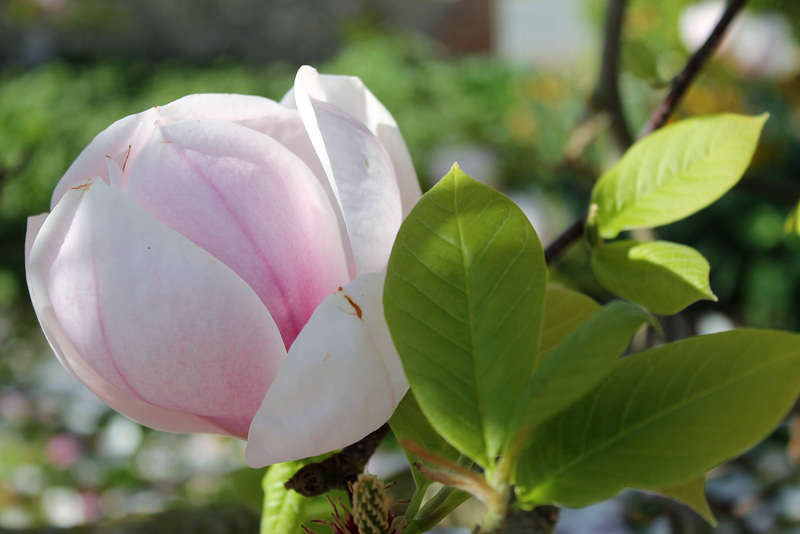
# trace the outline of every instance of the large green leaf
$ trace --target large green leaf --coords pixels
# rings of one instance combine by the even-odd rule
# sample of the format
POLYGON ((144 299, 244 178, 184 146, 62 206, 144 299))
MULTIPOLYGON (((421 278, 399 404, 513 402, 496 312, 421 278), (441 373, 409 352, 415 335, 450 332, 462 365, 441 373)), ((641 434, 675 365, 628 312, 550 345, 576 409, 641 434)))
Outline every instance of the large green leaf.
POLYGON ((301 468, 307 464, 305 460, 295 461, 271 465, 265 474, 262 483, 264 494, 263 508, 260 532, 264 534, 292 534, 300 531, 304 508, 306 501, 304 497, 295 491, 284 489, 284 483, 301 468))
POLYGON ((517 399, 534 368, 537 355, 546 282, 546 268, 542 247, 530 223, 518 207, 505 196, 472 179, 455 167, 419 201, 400 228, 388 265, 384 296, 386 319, 413 392, 423 412, 437 432, 461 452, 485 467, 491 466, 500 452, 517 399))
POLYGON ((606 306, 580 325, 560 344, 547 357, 528 382, 519 405, 519 410, 514 433, 535 427, 564 409, 584 395, 611 372, 636 331, 652 317, 645 310, 631 303, 617 301, 606 306))
POLYGON ((653 133, 633 145, 619 161, 601 177, 594 189, 592 203, 597 205, 600 235, 607 240, 616 237, 620 231, 635 228, 652 228, 682 219, 709 205, 725 193, 741 178, 751 159, 767 115, 752 117, 730 114, 724 114, 684 120, 653 133))
POLYGON ((631 241, 618 241, 595 249, 592 256, 592 268, 599 281, 614 294, 633 301, 656 313, 667 315, 677 313, 699 299, 718 300, 709 287, 709 264, 701 254, 691 247, 664 241, 639 242, 631 241))
POLYGON ((800 387, 800 336, 776 331, 737 330, 708 336, 700 336, 655 348, 623 359, 606 379, 580 400, 541 426, 520 458, 517 471, 518 495, 525 506, 554 502, 573 507, 580 507, 609 498, 625 487, 656 491, 690 482, 714 466, 740 453, 760 441, 778 424, 794 402, 800 387))
POLYGON ((689 507, 699 514, 712 526, 716 526, 717 522, 710 508, 705 495, 706 479, 704 474, 694 479, 682 484, 659 490, 657 493, 677 501, 689 507))
POLYGON ((658 68, 656 57, 652 50, 641 40, 628 40, 625 44, 621 51, 623 65, 631 74, 648 82, 652 85, 659 86, 663 84, 658 68))
POLYGON ((539 365, 553 349, 558 345, 578 326, 600 310, 602 306, 583 293, 566 288, 558 284, 548 284, 545 299, 545 304, 538 358, 539 365))

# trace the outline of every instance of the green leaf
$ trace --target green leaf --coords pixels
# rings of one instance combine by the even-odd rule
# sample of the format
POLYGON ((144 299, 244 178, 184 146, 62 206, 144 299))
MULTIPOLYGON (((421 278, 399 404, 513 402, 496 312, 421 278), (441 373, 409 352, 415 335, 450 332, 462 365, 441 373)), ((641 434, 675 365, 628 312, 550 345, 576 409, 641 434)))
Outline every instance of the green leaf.
MULTIPOLYGON (((398 441, 411 440, 426 450, 455 463, 459 461, 459 452, 445 441, 431 426, 429 422, 420 409, 418 403, 410 390, 403 398, 389 421, 390 426, 398 441)), ((415 484, 415 491, 406 514, 407 518, 413 518, 418 511, 424 497, 426 490, 432 482, 417 469, 412 467, 411 471, 415 484)), ((406 450, 405 453, 411 465, 421 460, 406 450)))
POLYGON ((629 72, 635 76, 644 80, 656 86, 662 85, 663 81, 660 76, 658 70, 656 57, 648 46, 643 42, 639 40, 629 40, 622 49, 622 60, 624 65, 629 72))
POLYGON ((683 484, 660 490, 657 493, 675 500, 687 506, 696 512, 708 522, 712 526, 716 526, 717 522, 710 508, 705 495, 706 478, 704 474, 683 484))
POLYGON ((288 534, 300 531, 305 503, 305 498, 295 491, 284 489, 284 483, 296 472, 306 464, 306 460, 301 460, 271 465, 268 469, 262 481, 264 493, 263 509, 260 530, 261 534, 288 534))
POLYGON ((722 114, 684 120, 655 132, 634 144, 619 161, 600 178, 593 192, 592 203, 598 205, 598 217, 601 236, 607 239, 615 238, 621 230, 636 228, 652 228, 682 219, 711 204, 731 188, 740 179, 750 162, 767 115, 752 117, 730 114, 722 114))
POLYGON ((384 304, 387 321, 411 387, 422 411, 439 434, 460 451, 486 468, 492 466, 504 442, 517 399, 534 368, 538 349, 547 272, 542 247, 527 218, 513 202, 503 195, 469 177, 455 167, 418 202, 400 228, 388 265, 384 294, 384 304))
POLYGON ((571 507, 585 506, 609 498, 624 488, 658 491, 694 480, 712 467, 738 454, 759 442, 778 424, 794 402, 800 387, 800 336, 776 331, 737 330, 718 334, 696 337, 652 349, 623 359, 606 379, 580 400, 540 427, 521 456, 517 472, 518 495, 525 506, 554 502, 571 507))
POLYGON ((592 256, 592 268, 599 281, 614 294, 635 302, 656 313, 670 315, 678 312, 700 299, 718 300, 709 287, 709 264, 701 254, 691 247, 664 241, 639 242, 631 241, 621 241, 605 245, 595 250, 592 256))
POLYGON ((651 315, 638 306, 627 302, 617 301, 606 306, 580 325, 560 344, 547 357, 528 382, 523 395, 514 433, 535 427, 564 409, 583 396, 612 371, 632 337, 643 324, 652 320, 651 315))
POLYGON ((785 221, 784 228, 785 233, 792 234, 800 234, 800 203, 791 210, 785 221))
POLYGON ((399 441, 406 440, 412 440, 426 450, 446 459, 456 462, 459 458, 459 452, 445 441, 433 428, 422 412, 412 392, 408 392, 403 398, 389 421, 390 427, 399 441))
POLYGON ((548 284, 545 297, 544 314, 540 341, 537 367, 557 345, 561 342, 578 326, 603 308, 591 298, 579 292, 569 289, 557 284, 548 284))

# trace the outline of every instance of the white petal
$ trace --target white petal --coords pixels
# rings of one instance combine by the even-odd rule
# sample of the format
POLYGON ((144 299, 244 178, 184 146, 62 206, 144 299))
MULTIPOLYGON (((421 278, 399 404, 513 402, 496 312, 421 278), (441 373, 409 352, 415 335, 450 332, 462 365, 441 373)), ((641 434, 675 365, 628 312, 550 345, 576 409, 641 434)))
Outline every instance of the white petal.
POLYGON ((378 428, 387 421, 408 389, 408 384, 385 322, 382 303, 384 274, 370 273, 361 276, 322 302, 296 340, 254 419, 249 434, 246 455, 248 464, 257 467, 316 455, 352 444, 378 428))
POLYGON ((337 107, 312 97, 320 91, 317 72, 309 67, 303 67, 298 73, 295 85, 295 94, 301 116, 330 183, 343 214, 353 253, 357 274, 382 271, 385 267, 396 234, 402 221, 403 209, 392 164, 381 142, 360 122, 337 107))
MULTIPOLYGON (((364 124, 383 144, 392 162, 400 192, 403 209, 403 217, 405 217, 421 197, 421 191, 410 154, 396 122, 391 114, 357 76, 327 75, 318 75, 316 80, 310 75, 311 89, 307 89, 312 98, 335 105, 364 124)), ((281 99, 281 105, 296 108, 294 88, 281 99)), ((313 71, 311 67, 302 67, 301 70, 306 69, 313 71)))

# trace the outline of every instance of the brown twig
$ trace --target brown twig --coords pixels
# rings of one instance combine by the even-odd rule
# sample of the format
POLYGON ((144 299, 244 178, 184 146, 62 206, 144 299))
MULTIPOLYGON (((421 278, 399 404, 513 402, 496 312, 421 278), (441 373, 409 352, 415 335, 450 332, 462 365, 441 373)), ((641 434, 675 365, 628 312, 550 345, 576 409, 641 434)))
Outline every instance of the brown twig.
POLYGON ((387 422, 377 430, 339 452, 322 461, 309 464, 297 471, 283 486, 287 489, 291 489, 307 497, 318 496, 334 490, 350 491, 349 484, 356 481, 359 474, 363 473, 370 458, 389 431, 389 426, 387 422))
POLYGON ((681 72, 672 80, 670 89, 666 97, 651 115, 648 121, 640 132, 637 139, 641 139, 665 124, 692 83, 719 45, 733 19, 744 6, 748 0, 729 0, 724 12, 714 29, 703 45, 692 54, 681 72))
POLYGON ((528 511, 516 513, 510 516, 505 525, 505 529, 503 534, 550 534, 552 533, 559 518, 560 510, 558 507, 550 505, 543 505, 528 511))
POLYGON ((545 259, 548 266, 553 264, 572 244, 579 240, 584 233, 587 213, 585 212, 577 219, 545 249, 545 259))
POLYGON ((624 151, 633 143, 633 138, 626 120, 619 89, 619 73, 620 53, 622 38, 622 30, 627 0, 610 0, 604 24, 604 40, 601 67, 597 87, 593 95, 591 107, 595 109, 603 110, 607 113, 610 120, 611 133, 620 149, 624 151))
MULTIPOLYGON (((638 139, 642 138, 663 126, 672 114, 691 84, 707 62, 718 45, 736 14, 743 8, 748 0, 730 0, 721 18, 714 29, 705 42, 688 60, 682 71, 673 79, 669 92, 663 101, 654 111, 645 126, 639 134, 638 139)), ((583 235, 586 221, 586 213, 584 213, 550 244, 545 251, 545 258, 549 266, 558 258, 583 235)), ((613 2, 609 9, 614 8, 613 2)))

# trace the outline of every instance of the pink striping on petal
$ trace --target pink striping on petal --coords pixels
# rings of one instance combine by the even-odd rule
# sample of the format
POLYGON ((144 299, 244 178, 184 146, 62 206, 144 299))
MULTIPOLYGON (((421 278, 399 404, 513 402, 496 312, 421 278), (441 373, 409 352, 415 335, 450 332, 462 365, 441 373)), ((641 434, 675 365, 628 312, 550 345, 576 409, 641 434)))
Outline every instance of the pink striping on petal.
POLYGON ((325 296, 349 279, 336 213, 314 174, 291 152, 270 138, 238 125, 213 121, 183 121, 159 128, 140 155, 129 182, 128 195, 151 214, 224 262, 254 289, 272 314, 288 348, 318 304, 325 296))

